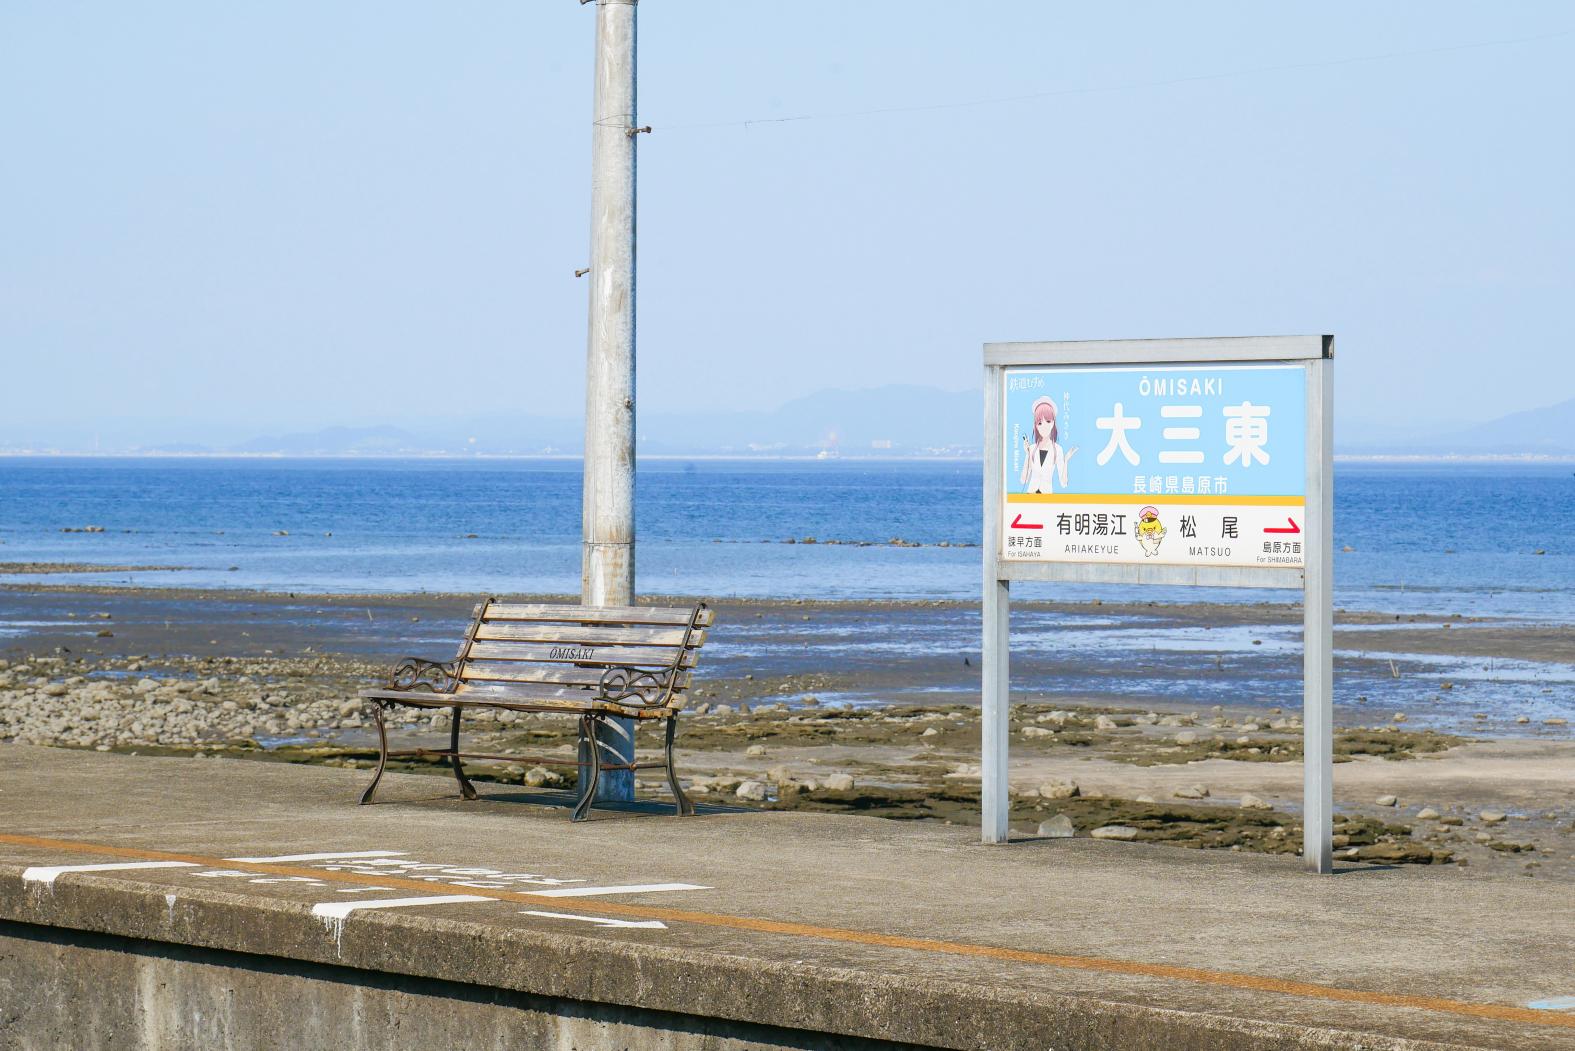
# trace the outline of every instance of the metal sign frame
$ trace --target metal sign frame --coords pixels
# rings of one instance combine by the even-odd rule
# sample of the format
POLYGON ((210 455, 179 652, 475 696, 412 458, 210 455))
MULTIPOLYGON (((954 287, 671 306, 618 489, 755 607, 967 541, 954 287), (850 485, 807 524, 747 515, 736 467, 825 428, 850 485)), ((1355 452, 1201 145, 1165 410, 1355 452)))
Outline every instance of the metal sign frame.
POLYGON ((1007 843, 1009 814, 1008 764, 1010 695, 1009 658, 1011 581, 1301 588, 1304 608, 1304 866, 1313 873, 1332 872, 1332 378, 1333 336, 1317 335, 1062 342, 996 343, 984 344, 984 444, 982 732, 982 838, 985 843, 1007 843), (1032 367, 1134 365, 1207 367, 1225 365, 1299 365, 1305 369, 1305 538, 1303 568, 1014 561, 1002 558, 1002 512, 1005 500, 1002 426, 1005 376, 1008 367, 1032 367))

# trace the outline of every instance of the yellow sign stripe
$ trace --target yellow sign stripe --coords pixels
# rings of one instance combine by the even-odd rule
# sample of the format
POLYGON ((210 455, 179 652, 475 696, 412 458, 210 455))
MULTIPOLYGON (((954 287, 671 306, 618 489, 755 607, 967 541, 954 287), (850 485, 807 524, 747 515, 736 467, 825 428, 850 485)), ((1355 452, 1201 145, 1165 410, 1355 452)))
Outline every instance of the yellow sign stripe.
MULTIPOLYGON (((604 901, 586 902, 516 891, 465 888, 468 894, 502 901, 528 903, 552 902, 553 908, 573 912, 590 911, 611 916, 679 922, 735 930, 1040 965, 1048 967, 1155 978, 1328 1001, 1423 1010, 1465 1017, 1575 1030, 1575 1015, 1493 1003, 1455 1000, 1424 995, 1346 988, 1277 977, 1124 959, 1005 948, 996 946, 819 926, 806 923, 604 901)), ((35 849, 83 853, 143 860, 172 860, 211 867, 308 877, 319 881, 431 892, 437 884, 382 874, 371 876, 271 863, 245 862, 206 856, 0 832, 0 843, 35 849)))
POLYGON ((1135 505, 1156 504, 1220 505, 1237 506, 1305 506, 1305 496, 1202 494, 1090 494, 1064 493, 1036 494, 1012 493, 1006 495, 1007 503, 1049 504, 1131 504, 1135 505))

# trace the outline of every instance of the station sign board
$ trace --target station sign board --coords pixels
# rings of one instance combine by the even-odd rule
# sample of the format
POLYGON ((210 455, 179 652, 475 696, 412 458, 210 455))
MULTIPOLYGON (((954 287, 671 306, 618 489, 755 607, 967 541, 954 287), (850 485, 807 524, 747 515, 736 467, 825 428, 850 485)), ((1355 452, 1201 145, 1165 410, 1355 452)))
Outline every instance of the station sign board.
POLYGON ((1314 873, 1332 870, 1332 336, 1272 336, 987 344, 984 349, 984 499, 983 508, 981 834, 987 844, 1010 839, 1010 594, 1013 583, 1078 583, 1281 588, 1301 591, 1303 619, 1303 864, 1314 873))
POLYGON ((1303 567, 1308 524, 1305 513, 1306 429, 1306 368, 1298 363, 1006 367, 1001 386, 1001 559, 1011 561, 1237 566, 1303 567))

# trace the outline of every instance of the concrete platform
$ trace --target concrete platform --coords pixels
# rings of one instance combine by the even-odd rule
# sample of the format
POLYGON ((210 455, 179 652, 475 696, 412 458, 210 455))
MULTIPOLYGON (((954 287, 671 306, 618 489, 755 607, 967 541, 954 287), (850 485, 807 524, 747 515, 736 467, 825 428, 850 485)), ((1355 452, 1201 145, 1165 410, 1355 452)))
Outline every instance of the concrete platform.
POLYGON ((979 846, 976 830, 843 817, 716 811, 678 820, 665 805, 597 812, 592 822, 570 827, 562 795, 481 784, 482 800, 463 803, 447 778, 390 774, 374 807, 354 805, 366 773, 232 760, 153 759, 0 745, 0 1047, 343 1047, 490 1046, 731 1048, 924 1046, 1124 1051, 1257 1048, 1575 1048, 1575 950, 1575 898, 1567 885, 1422 868, 1345 867, 1334 877, 1305 876, 1296 860, 1083 840, 979 846))

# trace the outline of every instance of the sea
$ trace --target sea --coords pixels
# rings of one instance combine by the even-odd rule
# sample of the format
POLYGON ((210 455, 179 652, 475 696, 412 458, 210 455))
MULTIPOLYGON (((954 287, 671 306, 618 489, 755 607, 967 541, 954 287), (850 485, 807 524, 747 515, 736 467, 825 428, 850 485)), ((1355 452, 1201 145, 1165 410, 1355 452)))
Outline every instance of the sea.
MULTIPOLYGON (((42 562, 170 567, 154 571, 0 576, 5 582, 98 583, 303 592, 406 592, 575 593, 579 588, 581 475, 578 460, 415 460, 21 457, 0 459, 0 564, 42 562)), ((644 460, 637 473, 637 590, 650 594, 799 599, 974 599, 979 594, 982 467, 977 461, 644 460)), ((1575 615, 1575 464, 1402 464, 1341 463, 1335 478, 1335 603, 1341 609, 1571 622, 1575 615)), ((1077 600, 1094 597, 1168 602, 1293 600, 1294 592, 1058 585, 1020 586, 1026 597, 1077 600)))
MULTIPOLYGON (((573 460, 376 460, 0 458, 0 583, 263 590, 300 598, 253 614, 313 622, 317 593, 575 594, 579 589, 581 472, 573 460), (164 567, 24 575, 4 570, 15 563, 164 567)), ((711 675, 765 677, 834 667, 854 687, 821 697, 826 704, 976 703, 979 629, 981 466, 978 462, 644 460, 637 475, 637 590, 644 595, 844 601, 801 617, 745 618, 714 632, 705 657, 711 675), (861 602, 937 600, 953 603, 872 610, 861 602)), ((1344 610, 1474 617, 1492 624, 1575 624, 1575 464, 1338 464, 1335 482, 1335 604, 1344 610)), ((1056 600, 1054 605, 1021 604, 1013 613, 1013 689, 1134 704, 1300 706, 1301 625, 1247 613, 1225 625, 1170 624, 1148 604, 1296 602, 1293 591, 1018 583, 1013 599, 1056 600)), ((1335 651, 1335 702, 1343 724, 1383 721, 1404 710, 1413 726, 1500 736, 1569 736, 1575 719, 1575 666, 1557 661, 1407 652, 1397 646, 1335 651)), ((448 651, 463 625, 432 618, 393 626, 370 617, 355 645, 372 654, 448 651)), ((0 645, 44 627, 92 632, 78 620, 38 621, 21 595, 0 596, 0 645)))

